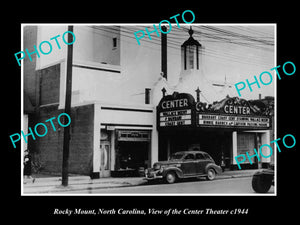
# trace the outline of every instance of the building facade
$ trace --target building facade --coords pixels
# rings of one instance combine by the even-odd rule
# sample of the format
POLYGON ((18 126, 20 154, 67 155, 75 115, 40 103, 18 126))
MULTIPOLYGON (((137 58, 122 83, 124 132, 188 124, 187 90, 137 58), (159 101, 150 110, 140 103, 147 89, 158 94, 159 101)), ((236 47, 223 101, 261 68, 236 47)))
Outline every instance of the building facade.
MULTIPOLYGON (((235 97, 230 94, 226 85, 217 94, 213 91, 217 88, 206 81, 202 66, 203 46, 193 38, 193 30, 189 31, 190 38, 181 45, 181 71, 176 85, 170 84, 166 74, 162 74, 159 63, 153 64, 153 60, 161 57, 160 51, 156 51, 146 46, 139 46, 126 35, 127 29, 117 26, 100 26, 74 25, 76 40, 73 46, 71 130, 69 168, 69 173, 90 175, 95 178, 114 176, 132 176, 157 161, 167 159, 173 152, 196 148, 208 152, 218 164, 222 163, 227 167, 233 169, 236 164, 234 157, 261 145, 270 143, 270 131, 272 124, 268 113, 258 104, 235 97)), ((34 108, 28 119, 28 127, 32 127, 36 124, 64 112, 66 77, 66 46, 61 46, 61 49, 53 49, 52 54, 39 56, 32 55, 33 61, 24 61, 24 88, 34 108)), ((63 129, 59 128, 36 140, 29 140, 28 147, 35 161, 39 161, 43 172, 61 173, 63 137, 63 129)), ((68 26, 51 26, 24 26, 24 48, 32 49, 33 42, 39 43, 66 31, 68 26), (27 32, 37 36, 29 42, 27 32)), ((252 166, 245 164, 244 168, 260 166, 259 162, 254 162, 252 166)), ((262 160, 262 164, 269 164, 270 158, 262 160)))

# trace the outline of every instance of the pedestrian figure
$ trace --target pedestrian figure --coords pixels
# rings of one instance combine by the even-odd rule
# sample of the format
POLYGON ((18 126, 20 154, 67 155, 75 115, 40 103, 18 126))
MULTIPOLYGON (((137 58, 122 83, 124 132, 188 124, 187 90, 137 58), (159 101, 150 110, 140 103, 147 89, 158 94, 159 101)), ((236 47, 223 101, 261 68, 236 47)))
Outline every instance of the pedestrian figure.
POLYGON ((32 181, 33 184, 35 182, 35 178, 32 177, 31 172, 32 174, 31 169, 31 155, 30 157, 29 152, 30 151, 26 150, 24 152, 24 163, 23 161, 24 165, 24 184, 26 184, 25 179, 25 178, 33 180, 32 181))

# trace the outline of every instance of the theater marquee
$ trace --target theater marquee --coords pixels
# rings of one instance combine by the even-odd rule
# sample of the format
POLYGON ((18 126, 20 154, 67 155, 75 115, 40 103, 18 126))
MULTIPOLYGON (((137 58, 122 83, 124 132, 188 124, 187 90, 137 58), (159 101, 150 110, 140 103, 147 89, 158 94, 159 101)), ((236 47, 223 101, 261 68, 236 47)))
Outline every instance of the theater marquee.
POLYGON ((158 128, 173 127, 189 127, 194 125, 194 121, 195 117, 194 115, 195 111, 194 109, 195 103, 194 99, 191 95, 183 93, 178 93, 174 92, 174 94, 165 96, 160 102, 157 108, 158 115, 157 113, 158 122, 157 120, 158 128))
POLYGON ((233 116, 216 115, 210 114, 199 114, 198 117, 199 118, 198 122, 199 126, 209 126, 216 127, 214 126, 233 127, 247 127, 264 128, 268 128, 270 125, 270 120, 269 118, 261 117, 253 117, 233 116))
POLYGON ((186 127, 195 128, 199 127, 224 128, 256 129, 270 129, 271 123, 270 118, 265 111, 256 105, 252 104, 248 101, 236 97, 232 98, 228 97, 211 105, 207 105, 206 103, 199 102, 195 102, 194 98, 190 94, 173 92, 173 95, 168 95, 162 98, 157 108, 157 128, 160 129, 181 128, 186 127))
POLYGON ((246 100, 235 97, 233 98, 226 98, 219 102, 214 103, 211 107, 204 107, 202 103, 196 103, 197 126, 202 127, 211 127, 232 128, 269 129, 270 127, 270 119, 268 116, 264 115, 264 111, 257 106, 252 104, 246 100))

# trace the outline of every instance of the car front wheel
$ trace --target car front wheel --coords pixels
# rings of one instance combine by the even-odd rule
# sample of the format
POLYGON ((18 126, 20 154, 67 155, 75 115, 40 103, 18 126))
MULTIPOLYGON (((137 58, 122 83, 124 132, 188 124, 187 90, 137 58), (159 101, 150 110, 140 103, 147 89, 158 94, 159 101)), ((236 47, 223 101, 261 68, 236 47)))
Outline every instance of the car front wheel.
POLYGON ((210 168, 209 170, 208 168, 207 175, 207 179, 210 180, 214 180, 216 176, 216 173, 214 169, 210 168))
POLYGON ((165 177, 166 182, 170 184, 175 183, 176 179, 176 176, 174 172, 168 172, 165 177))

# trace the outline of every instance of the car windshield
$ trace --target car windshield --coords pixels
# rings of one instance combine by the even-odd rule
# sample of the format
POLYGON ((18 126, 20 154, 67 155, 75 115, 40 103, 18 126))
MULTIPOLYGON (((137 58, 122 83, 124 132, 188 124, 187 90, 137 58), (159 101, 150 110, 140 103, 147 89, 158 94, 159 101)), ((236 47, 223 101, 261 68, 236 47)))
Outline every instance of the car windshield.
POLYGON ((175 153, 171 155, 170 160, 177 160, 181 159, 184 155, 184 153, 175 153))

